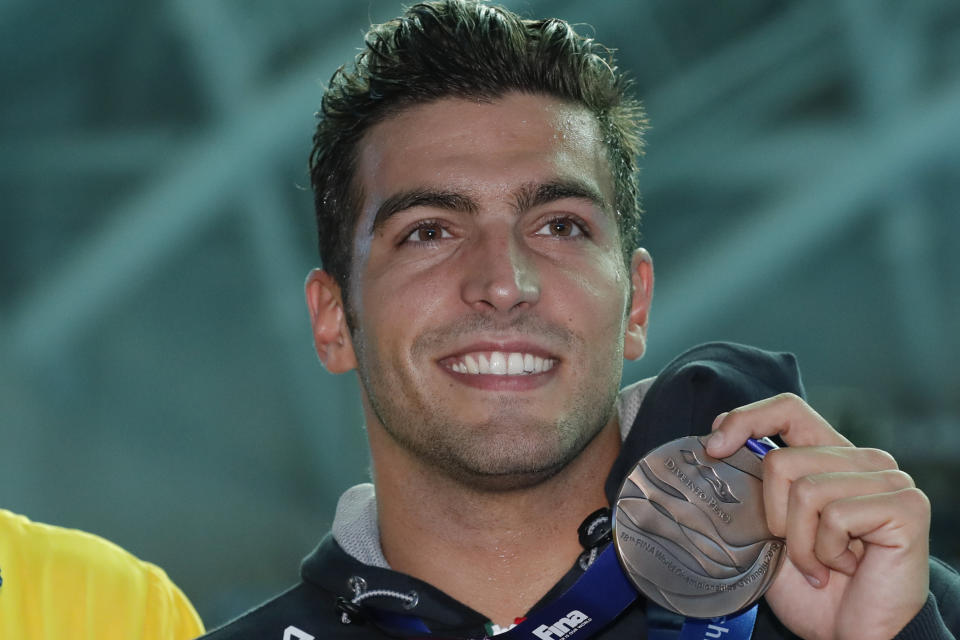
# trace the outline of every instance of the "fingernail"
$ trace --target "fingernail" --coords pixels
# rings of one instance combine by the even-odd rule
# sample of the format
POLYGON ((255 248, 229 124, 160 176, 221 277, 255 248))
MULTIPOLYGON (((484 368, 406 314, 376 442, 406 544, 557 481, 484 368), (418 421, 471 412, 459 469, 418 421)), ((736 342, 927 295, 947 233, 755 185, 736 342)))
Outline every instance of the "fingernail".
POLYGON ((709 437, 707 441, 707 446, 710 450, 715 451, 723 447, 725 437, 722 432, 713 432, 709 437))
POLYGON ((816 588, 820 588, 822 584, 820 580, 813 576, 804 574, 804 576, 810 585, 816 588))
POLYGON ((716 429, 722 422, 729 412, 723 412, 716 417, 712 425, 712 429, 716 429))

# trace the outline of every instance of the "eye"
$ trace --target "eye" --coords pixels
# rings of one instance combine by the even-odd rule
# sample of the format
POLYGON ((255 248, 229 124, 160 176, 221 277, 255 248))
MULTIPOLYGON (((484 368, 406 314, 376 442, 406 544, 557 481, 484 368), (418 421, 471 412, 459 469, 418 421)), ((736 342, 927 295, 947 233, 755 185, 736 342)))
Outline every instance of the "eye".
POLYGON ((569 217, 558 217, 547 222, 544 226, 537 230, 536 235, 562 237, 574 237, 585 236, 585 226, 581 223, 569 217))
POLYGON ((452 234, 438 222, 434 221, 422 221, 417 224, 407 236, 403 239, 402 243, 427 243, 434 242, 438 240, 452 238, 452 234))

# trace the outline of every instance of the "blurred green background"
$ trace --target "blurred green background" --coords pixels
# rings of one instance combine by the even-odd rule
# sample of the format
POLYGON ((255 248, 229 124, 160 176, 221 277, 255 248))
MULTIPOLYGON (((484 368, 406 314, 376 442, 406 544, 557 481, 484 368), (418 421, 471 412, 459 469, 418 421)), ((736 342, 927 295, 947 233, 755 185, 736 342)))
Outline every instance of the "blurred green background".
MULTIPOLYGON (((355 378, 326 374, 314 356, 301 290, 306 272, 317 263, 306 164, 315 109, 332 70, 355 55, 367 24, 387 20, 400 10, 396 0, 190 0, 81 2, 4 0, 0 9, 0 505, 39 520, 93 531, 164 567, 193 600, 208 626, 214 626, 296 581, 298 563, 327 529, 340 491, 369 477, 355 378)), ((631 71, 653 121, 642 179, 646 210, 644 236, 658 269, 648 356, 626 369, 627 381, 653 374, 676 353, 698 342, 725 338, 798 354, 812 403, 859 444, 890 449, 934 501, 933 549, 956 565, 960 557, 957 459, 960 454, 960 273, 954 256, 960 229, 960 4, 952 0, 807 2, 662 0, 517 0, 504 4, 529 16, 562 16, 617 50, 621 66, 631 71)))

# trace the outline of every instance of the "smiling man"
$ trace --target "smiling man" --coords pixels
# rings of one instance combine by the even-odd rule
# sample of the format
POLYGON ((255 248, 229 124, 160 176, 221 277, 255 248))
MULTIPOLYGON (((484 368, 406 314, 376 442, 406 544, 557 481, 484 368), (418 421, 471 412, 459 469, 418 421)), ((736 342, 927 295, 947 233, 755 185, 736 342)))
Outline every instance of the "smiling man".
MULTIPOLYGON (((449 98, 410 109, 374 126, 358 149, 358 174, 365 197, 352 250, 357 257, 349 282, 354 334, 341 337, 356 344, 356 362, 348 350, 330 356, 327 366, 342 370, 357 368, 363 381, 372 449, 391 458, 390 471, 399 471, 399 459, 407 466, 397 481, 418 470, 454 479, 464 486, 515 489, 538 485, 571 462, 611 420, 621 370, 611 362, 622 362, 630 299, 627 274, 612 206, 614 191, 598 125, 587 111, 544 96, 511 93, 493 102, 449 98)), ((639 295, 633 296, 633 320, 644 320, 652 283, 649 259, 640 251, 635 270, 639 295)), ((322 303, 337 287, 318 272, 309 279, 308 293, 314 318, 324 311, 322 303)))
POLYGON ((929 503, 887 453, 855 448, 800 399, 802 389, 792 357, 734 345, 708 344, 681 355, 656 377, 618 391, 624 359, 643 356, 653 289, 653 261, 638 244, 639 209, 635 166, 644 120, 607 51, 557 20, 528 21, 484 3, 452 1, 415 5, 396 21, 373 27, 355 66, 337 71, 324 97, 311 164, 323 269, 310 273, 305 290, 318 355, 330 372, 358 371, 375 482, 349 489, 340 500, 332 532, 304 562, 300 584, 214 633, 209 637, 282 639, 411 637, 482 638, 530 617, 504 638, 673 638, 683 621, 632 592, 628 600, 600 615, 596 590, 584 581, 604 566, 600 587, 615 581, 619 568, 603 565, 611 505, 626 474, 649 449, 673 438, 715 430, 707 449, 717 457, 730 456, 750 438, 777 434, 790 446, 766 455, 762 496, 771 533, 786 539, 787 557, 756 615, 756 638, 949 638, 958 625, 956 573, 928 557, 929 503))

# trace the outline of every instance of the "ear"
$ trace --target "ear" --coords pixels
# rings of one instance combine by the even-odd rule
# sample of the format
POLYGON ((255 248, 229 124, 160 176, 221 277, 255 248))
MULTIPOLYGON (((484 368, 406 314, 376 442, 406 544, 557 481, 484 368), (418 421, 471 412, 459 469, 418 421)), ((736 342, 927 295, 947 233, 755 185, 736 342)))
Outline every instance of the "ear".
POLYGON ((647 251, 639 247, 632 255, 630 270, 632 293, 625 334, 624 351, 624 357, 635 361, 643 356, 646 346, 646 337, 653 292, 654 280, 652 259, 647 251))
POLYGON ((315 348, 320 360, 330 373, 341 373, 349 371, 357 366, 357 362, 348 327, 346 323, 340 288, 331 275, 321 269, 314 269, 309 274, 305 283, 305 294, 311 322, 315 348))

